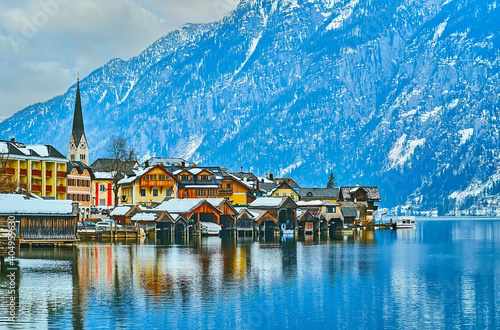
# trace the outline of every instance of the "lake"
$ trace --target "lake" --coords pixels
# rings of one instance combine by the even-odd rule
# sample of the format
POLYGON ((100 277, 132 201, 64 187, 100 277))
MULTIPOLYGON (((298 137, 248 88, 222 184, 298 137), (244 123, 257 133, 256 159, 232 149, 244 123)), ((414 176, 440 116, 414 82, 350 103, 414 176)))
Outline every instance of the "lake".
POLYGON ((299 239, 272 239, 267 241, 249 238, 228 239, 208 238, 175 241, 156 239, 110 242, 80 242, 76 248, 27 248, 21 250, 14 291, 17 302, 15 323, 8 322, 9 280, 5 269, 0 279, 0 327, 23 328, 109 328, 118 329, 141 328, 202 328, 241 329, 264 328, 410 328, 437 329, 462 328, 500 328, 500 221, 492 219, 417 218, 417 229, 361 231, 353 235, 299 239))

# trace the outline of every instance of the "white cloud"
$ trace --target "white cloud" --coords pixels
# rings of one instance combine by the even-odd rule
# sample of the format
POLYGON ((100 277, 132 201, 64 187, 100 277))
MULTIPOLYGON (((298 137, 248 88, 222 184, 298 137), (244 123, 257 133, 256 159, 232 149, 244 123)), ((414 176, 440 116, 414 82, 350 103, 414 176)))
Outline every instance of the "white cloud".
POLYGON ((208 22, 220 19, 237 5, 238 0, 105 0, 81 0, 77 1, 61 0, 20 0, 0 3, 0 90, 0 116, 12 115, 16 111, 36 102, 44 101, 64 92, 75 82, 78 70, 82 78, 113 58, 127 59, 138 54, 160 37, 188 22, 208 22))

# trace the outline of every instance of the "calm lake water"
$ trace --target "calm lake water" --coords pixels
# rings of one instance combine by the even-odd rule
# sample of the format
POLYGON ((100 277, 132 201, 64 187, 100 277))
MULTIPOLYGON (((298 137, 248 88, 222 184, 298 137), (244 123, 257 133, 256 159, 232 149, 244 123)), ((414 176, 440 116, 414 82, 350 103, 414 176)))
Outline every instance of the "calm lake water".
POLYGON ((465 328, 500 328, 500 221, 492 219, 419 219, 417 228, 412 230, 386 230, 364 231, 354 235, 331 238, 323 237, 307 240, 280 239, 269 241, 246 239, 222 240, 218 238, 205 238, 184 242, 149 240, 137 243, 82 242, 75 248, 21 250, 20 269, 16 282, 16 323, 7 323, 8 281, 5 271, 0 279, 0 327, 25 328, 140 328, 144 329, 165 328, 303 328, 307 329, 330 328, 413 328, 436 329, 465 328))

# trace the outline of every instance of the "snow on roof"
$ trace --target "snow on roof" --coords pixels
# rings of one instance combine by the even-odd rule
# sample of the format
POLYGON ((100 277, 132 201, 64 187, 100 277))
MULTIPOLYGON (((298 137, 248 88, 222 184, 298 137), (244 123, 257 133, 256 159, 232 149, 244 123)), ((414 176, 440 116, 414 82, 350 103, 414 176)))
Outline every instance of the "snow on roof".
POLYGON ((177 170, 172 173, 175 175, 177 175, 183 171, 184 170, 177 170))
POLYGON ((283 201, 284 200, 280 197, 260 197, 262 198, 258 198, 248 206, 252 207, 279 207, 283 201))
POLYGON ((72 201, 68 200, 46 200, 34 198, 27 198, 23 195, 15 194, 0 194, 0 214, 57 214, 72 215, 73 212, 72 201))
POLYGON ((193 209, 200 203, 204 200, 202 199, 172 199, 162 203, 157 207, 153 210, 160 211, 166 211, 170 213, 189 213, 193 209))
POLYGON ((297 206, 302 207, 325 206, 337 206, 341 205, 339 203, 335 203, 328 200, 312 200, 310 201, 298 201, 296 202, 297 206))
POLYGON ((219 186, 217 185, 213 185, 213 184, 211 185, 188 185, 184 186, 187 188, 200 189, 219 189, 219 186))
POLYGON ((8 153, 9 149, 8 151, 8 144, 5 142, 0 142, 0 153, 8 153))
POLYGON ((123 216, 127 214, 130 210, 132 206, 117 206, 110 214, 110 216, 123 216))
POLYGON ((47 146, 43 145, 27 145, 26 148, 31 150, 42 157, 47 157, 49 156, 49 152, 47 146))
POLYGON ((133 221, 156 221, 156 219, 157 215, 154 213, 137 213, 130 219, 133 221))
POLYGON ((188 169, 188 170, 191 174, 196 175, 203 171, 203 169, 198 168, 194 168, 192 169, 188 169))
POLYGON ((101 172, 97 171, 99 172, 94 172, 94 175, 95 179, 113 179, 114 177, 114 171, 110 172, 101 172))

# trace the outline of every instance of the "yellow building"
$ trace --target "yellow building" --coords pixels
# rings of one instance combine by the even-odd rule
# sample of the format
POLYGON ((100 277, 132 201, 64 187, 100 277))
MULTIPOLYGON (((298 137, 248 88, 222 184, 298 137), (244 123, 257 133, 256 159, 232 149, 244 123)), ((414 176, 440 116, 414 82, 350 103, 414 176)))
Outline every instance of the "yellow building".
POLYGON ((219 192, 219 197, 223 198, 227 197, 232 201, 234 205, 247 205, 254 201, 257 198, 251 194, 252 188, 248 183, 236 176, 226 172, 224 172, 223 175, 222 186, 219 192))
POLYGON ((13 187, 19 187, 27 190, 41 197, 52 199, 66 199, 66 178, 67 164, 68 160, 58 151, 53 147, 49 145, 26 145, 13 141, 0 141, 0 159, 10 182, 11 182, 13 187))
POLYGON ((285 181, 283 181, 275 188, 269 192, 268 196, 271 197, 290 197, 294 202, 299 200, 299 193, 292 187, 285 181))
POLYGON ((121 196, 120 201, 122 204, 126 204, 150 206, 155 204, 159 204, 167 198, 174 198, 177 196, 178 180, 175 176, 165 169, 160 165, 155 165, 157 166, 147 168, 143 170, 136 171, 134 176, 124 179, 119 182, 121 189, 121 196))

